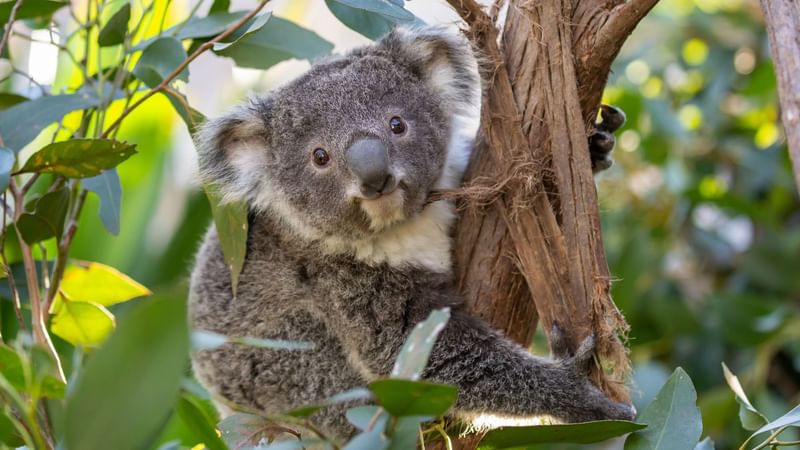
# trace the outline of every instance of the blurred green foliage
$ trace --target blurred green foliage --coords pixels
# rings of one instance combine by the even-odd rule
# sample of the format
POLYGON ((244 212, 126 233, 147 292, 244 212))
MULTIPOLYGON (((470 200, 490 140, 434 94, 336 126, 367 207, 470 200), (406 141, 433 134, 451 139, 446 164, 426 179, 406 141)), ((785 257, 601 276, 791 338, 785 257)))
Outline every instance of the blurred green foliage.
POLYGON ((704 435, 712 435, 718 448, 735 448, 748 436, 737 419, 738 406, 726 386, 720 364, 723 360, 739 375, 754 404, 772 420, 800 402, 800 205, 779 120, 776 84, 764 26, 756 0, 662 0, 629 39, 615 64, 603 102, 620 106, 629 115, 627 124, 619 135, 614 167, 600 177, 599 186, 606 249, 614 278, 612 296, 631 326, 630 339, 637 407, 647 404, 675 366, 682 366, 691 376, 697 389, 704 423, 704 435))

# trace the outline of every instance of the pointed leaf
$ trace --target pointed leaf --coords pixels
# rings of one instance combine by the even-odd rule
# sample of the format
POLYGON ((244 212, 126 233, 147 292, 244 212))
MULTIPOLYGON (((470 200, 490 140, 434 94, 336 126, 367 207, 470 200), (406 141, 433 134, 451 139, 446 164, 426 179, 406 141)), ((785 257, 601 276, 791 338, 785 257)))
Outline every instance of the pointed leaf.
POLYGON ((390 443, 387 437, 382 433, 382 428, 375 427, 372 429, 358 434, 345 445, 341 450, 384 450, 388 449, 390 443))
POLYGON ((194 330, 191 335, 192 349, 193 351, 214 349, 227 343, 231 343, 257 347, 278 349, 285 350, 306 350, 315 348, 313 343, 307 342, 266 339, 250 337, 231 337, 205 330, 194 330))
POLYGON ((336 0, 325 0, 325 3, 332 14, 347 27, 373 40, 378 39, 390 31, 400 22, 413 22, 413 14, 411 20, 406 20, 388 17, 366 8, 355 7, 348 4, 353 2, 347 2, 336 0))
POLYGON ((21 214, 16 224, 21 234, 24 241, 29 244, 33 244, 54 237, 60 237, 63 231, 67 210, 69 203, 69 191, 66 187, 46 194, 35 203, 34 211, 31 213, 25 213, 21 214))
POLYGON ((306 406, 293 409, 285 414, 292 417, 307 417, 324 408, 332 405, 359 400, 363 400, 370 399, 372 396, 368 390, 363 388, 355 388, 333 396, 319 404, 306 406))
POLYGON ((190 135, 194 135, 197 129, 202 123, 206 121, 206 117, 201 113, 189 105, 185 96, 174 90, 170 89, 166 89, 163 93, 167 98, 186 125, 190 135))
POLYGON ((800 427, 800 405, 796 405, 791 411, 763 426, 753 433, 753 436, 766 432, 789 426, 800 427))
POLYGON ((16 155, 11 149, 4 147, 0 147, 0 192, 3 192, 8 187, 10 180, 10 175, 16 160, 16 155))
POLYGON ((571 443, 586 444, 600 442, 646 428, 648 425, 627 421, 621 421, 609 420, 570 424, 544 425, 516 427, 502 427, 491 431, 486 435, 478 446, 478 450, 494 450, 520 448, 536 444, 549 443, 571 443))
POLYGON ((406 340, 397 358, 391 374, 391 378, 403 378, 413 380, 419 380, 427 364, 430 353, 439 335, 444 328, 450 316, 450 308, 444 308, 432 312, 426 320, 416 325, 406 340))
POLYGON ((82 186, 87 190, 96 194, 100 199, 100 204, 99 215, 102 223, 107 231, 114 235, 118 235, 120 228, 121 194, 121 186, 119 177, 116 168, 107 170, 96 176, 83 179, 82 186))
POLYGON ((216 53, 234 59, 236 66, 262 69, 266 69, 284 60, 293 58, 313 60, 329 53, 333 49, 333 45, 315 33, 280 17, 272 16, 259 30, 248 35, 216 53))
POLYGON ((20 173, 29 172, 52 173, 71 178, 80 178, 96 176, 100 174, 105 170, 113 168, 136 153, 134 145, 107 139, 72 139, 67 141, 50 144, 35 153, 27 160, 20 173))
POLYGON ((98 43, 101 47, 117 45, 123 43, 128 29, 128 24, 131 14, 131 7, 130 3, 125 3, 120 9, 115 12, 103 28, 100 30, 98 38, 98 43))
MULTIPOLYGON (((59 9, 69 4, 69 2, 63 1, 39 0, 25 0, 19 8, 15 17, 18 20, 49 16, 59 9)), ((10 13, 15 3, 14 1, 0 2, 0 24, 5 24, 10 17, 10 13)))
POLYGON ((453 386, 420 381, 416 381, 396 379, 385 379, 375 381, 369 384, 369 388, 379 404, 391 414, 395 416, 430 416, 437 417, 444 414, 456 400, 457 388, 453 386))
POLYGON ((239 278, 245 259, 248 228, 247 211, 247 205, 243 202, 233 202, 220 204, 221 197, 212 186, 205 186, 205 191, 208 197, 221 247, 230 273, 232 285, 232 292, 235 298, 239 278))
POLYGON ((51 320, 51 331, 58 336, 75 346, 81 346, 92 348, 97 346, 104 341, 114 328, 114 316, 101 305, 94 303, 70 301, 62 298, 58 310, 51 320))
POLYGON ((710 437, 706 437, 705 439, 700 442, 695 446, 694 450, 715 450, 715 446, 713 441, 710 437))
POLYGON ((258 16, 253 20, 243 34, 239 35, 236 39, 230 42, 218 42, 213 45, 213 51, 220 51, 236 44, 243 39, 246 39, 261 29, 271 17, 271 13, 269 12, 258 16))
POLYGON ((208 450, 228 450, 228 448, 217 434, 214 422, 205 412, 193 398, 183 393, 180 397, 176 407, 176 411, 182 422, 189 428, 208 450))
POLYGON ((383 428, 383 424, 388 418, 388 414, 380 407, 373 405, 369 405, 365 406, 360 406, 351 408, 346 411, 345 415, 348 421, 349 422, 358 429, 363 431, 372 426, 383 428))
POLYGON ((338 3, 354 8, 379 14, 385 17, 403 21, 413 21, 414 17, 413 13, 406 10, 401 6, 387 0, 334 0, 338 3))
POLYGON ((29 98, 16 94, 10 93, 0 93, 0 111, 7 109, 13 106, 30 100, 29 98))
POLYGON ((757 429, 768 422, 765 416, 758 411, 750 402, 745 393, 739 381, 738 377, 733 374, 723 362, 722 364, 725 380, 735 395, 736 400, 739 405, 739 418, 743 428, 752 431, 757 429))
MULTIPOLYGON (((164 37, 156 40, 151 43, 145 48, 133 70, 134 75, 151 88, 155 87, 159 84, 172 72, 183 63, 187 56, 185 50, 178 39, 171 37, 164 37)), ((183 81, 188 81, 189 72, 188 68, 184 68, 176 78, 183 81)))
POLYGON ((3 140, 4 145, 16 152, 20 151, 23 147, 34 139, 46 127, 59 120, 68 113, 77 110, 89 108, 96 105, 100 102, 95 94, 87 91, 74 94, 41 97, 30 101, 22 102, 0 112, 0 136, 3 140))
POLYGON ((677 368, 653 400, 636 419, 640 422, 647 424, 647 428, 629 435, 625 443, 625 450, 690 450, 694 448, 700 437, 702 430, 702 422, 699 410, 696 404, 697 397, 695 389, 688 375, 681 368, 677 368))
POLYGON ((65 270, 60 289, 71 301, 79 301, 92 302, 105 306, 109 306, 139 297, 152 295, 151 291, 144 286, 112 267, 97 262, 93 262, 86 265, 70 265, 65 270))
POLYGON ((214 0, 211 7, 210 6, 209 14, 213 13, 222 12, 227 12, 230 7, 230 0, 214 0))
POLYGON ((121 319, 116 331, 112 334, 102 347, 95 351, 82 369, 67 396, 65 434, 65 448, 87 450, 129 450, 147 448, 165 424, 174 405, 184 373, 187 367, 188 335, 185 303, 179 300, 154 299, 137 304, 121 319))

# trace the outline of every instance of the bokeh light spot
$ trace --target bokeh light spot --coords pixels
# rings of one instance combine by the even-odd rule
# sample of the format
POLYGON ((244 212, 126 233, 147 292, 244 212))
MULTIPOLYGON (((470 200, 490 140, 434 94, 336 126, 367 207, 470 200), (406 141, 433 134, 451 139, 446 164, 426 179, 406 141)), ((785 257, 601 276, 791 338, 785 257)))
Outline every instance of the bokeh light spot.
POLYGON ((681 107, 678 113, 678 119, 685 128, 689 130, 694 130, 700 127, 703 121, 703 114, 700 108, 695 105, 686 105, 681 107))
POLYGON ((632 82, 638 85, 642 84, 649 78, 650 74, 650 68, 647 63, 640 59, 636 59, 627 65, 625 72, 627 78, 632 82))
POLYGON ((763 122, 758 128, 754 137, 754 142, 757 147, 761 149, 764 149, 774 144, 780 138, 780 131, 777 125, 773 122, 763 122))
POLYGON ((752 49, 745 47, 738 49, 734 57, 734 65, 735 69, 739 74, 746 75, 751 73, 754 69, 756 62, 756 58, 755 54, 752 49))
POLYGON ((692 38, 684 44, 682 52, 683 59, 690 65, 699 65, 706 61, 709 51, 708 45, 702 40, 698 38, 692 38))

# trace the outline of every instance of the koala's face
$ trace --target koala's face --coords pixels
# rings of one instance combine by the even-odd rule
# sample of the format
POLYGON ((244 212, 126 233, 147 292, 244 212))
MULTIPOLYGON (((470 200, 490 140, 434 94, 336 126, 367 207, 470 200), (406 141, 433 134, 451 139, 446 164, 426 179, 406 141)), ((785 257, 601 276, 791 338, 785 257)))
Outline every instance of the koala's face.
POLYGON ((201 169, 206 181, 217 183, 226 195, 246 198, 253 208, 276 214, 302 235, 317 238, 337 237, 347 239, 367 237, 413 217, 423 209, 432 190, 442 187, 445 178, 452 177, 454 155, 450 155, 453 117, 474 104, 479 90, 477 67, 468 46, 458 38, 439 34, 395 32, 376 45, 359 49, 346 56, 317 65, 304 75, 265 98, 258 99, 205 127, 200 136, 201 169))

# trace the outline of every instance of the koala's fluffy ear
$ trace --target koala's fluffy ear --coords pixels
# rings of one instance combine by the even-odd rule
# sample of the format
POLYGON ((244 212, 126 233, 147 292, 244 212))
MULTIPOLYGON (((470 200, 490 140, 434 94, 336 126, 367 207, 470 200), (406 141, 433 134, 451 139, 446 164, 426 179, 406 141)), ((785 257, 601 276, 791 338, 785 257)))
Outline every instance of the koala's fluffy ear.
POLYGON ((205 123, 194 137, 199 157, 199 173, 202 183, 215 185, 221 194, 224 202, 236 200, 252 200, 253 195, 257 192, 268 156, 266 114, 268 103, 264 101, 253 101, 248 105, 237 107, 225 115, 205 123))
POLYGON ((397 28, 382 39, 380 44, 398 55, 401 62, 406 64, 425 81, 433 91, 438 93, 454 114, 474 114, 476 107, 479 108, 481 92, 481 80, 479 72, 479 66, 472 47, 467 39, 463 36, 441 28, 429 28, 413 29, 397 28))

